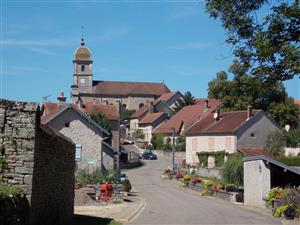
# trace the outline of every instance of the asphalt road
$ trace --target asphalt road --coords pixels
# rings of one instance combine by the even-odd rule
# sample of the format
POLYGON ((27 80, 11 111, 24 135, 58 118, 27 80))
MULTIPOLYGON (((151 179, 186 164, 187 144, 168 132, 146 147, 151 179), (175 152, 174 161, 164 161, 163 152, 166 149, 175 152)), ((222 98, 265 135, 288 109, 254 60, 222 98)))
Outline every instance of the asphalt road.
POLYGON ((276 220, 270 216, 268 216, 248 210, 240 206, 211 197, 204 197, 189 191, 179 189, 173 182, 160 180, 160 175, 170 162, 170 159, 159 157, 159 159, 154 161, 146 161, 146 165, 140 168, 132 170, 126 172, 128 175, 134 187, 134 190, 138 192, 143 196, 146 203, 143 211, 135 217, 131 224, 179 224, 183 225, 194 224, 257 224, 281 224, 280 221, 276 220))

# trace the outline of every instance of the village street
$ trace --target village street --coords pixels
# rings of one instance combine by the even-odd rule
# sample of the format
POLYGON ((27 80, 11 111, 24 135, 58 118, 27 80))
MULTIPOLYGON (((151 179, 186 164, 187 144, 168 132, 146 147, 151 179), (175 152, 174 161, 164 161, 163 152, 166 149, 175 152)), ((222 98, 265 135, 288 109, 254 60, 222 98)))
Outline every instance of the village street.
POLYGON ((130 224, 261 224, 281 224, 280 221, 276 220, 270 216, 266 216, 230 203, 210 197, 203 197, 198 194, 179 189, 172 181, 165 181, 161 180, 160 175, 165 168, 170 164, 170 158, 163 157, 159 157, 158 160, 146 161, 146 165, 140 168, 128 171, 126 171, 133 185, 135 191, 139 192, 144 197, 145 203, 144 210, 134 218, 130 224))

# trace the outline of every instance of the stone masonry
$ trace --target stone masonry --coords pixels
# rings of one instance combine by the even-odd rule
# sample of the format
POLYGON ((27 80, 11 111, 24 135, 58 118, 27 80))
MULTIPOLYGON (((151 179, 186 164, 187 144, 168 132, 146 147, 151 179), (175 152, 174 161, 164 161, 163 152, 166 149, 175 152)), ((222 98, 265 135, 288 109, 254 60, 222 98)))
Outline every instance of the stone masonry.
POLYGON ((74 179, 75 155, 75 147, 73 143, 62 135, 45 126, 41 126, 39 119, 40 118, 38 105, 34 103, 16 102, 5 100, 0 100, 0 144, 1 148, 0 155, 4 156, 8 166, 3 175, 3 181, 22 189, 28 200, 30 205, 30 224, 35 225, 41 224, 45 225, 56 224, 69 224, 73 215, 74 179))

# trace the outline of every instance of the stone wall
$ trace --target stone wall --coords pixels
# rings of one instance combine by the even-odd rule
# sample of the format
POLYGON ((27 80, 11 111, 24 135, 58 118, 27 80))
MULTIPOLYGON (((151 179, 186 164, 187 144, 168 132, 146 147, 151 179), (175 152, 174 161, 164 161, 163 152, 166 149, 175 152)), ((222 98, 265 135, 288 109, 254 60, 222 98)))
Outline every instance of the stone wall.
POLYGON ((61 135, 46 127, 41 127, 39 119, 39 107, 34 103, 16 102, 4 100, 0 100, 0 140, 1 148, 0 155, 4 157, 8 165, 3 175, 3 181, 22 189, 27 198, 30 205, 30 224, 34 225, 41 224, 45 225, 56 224, 60 225, 69 223, 73 213, 73 197, 75 153, 75 148, 74 144, 61 135))

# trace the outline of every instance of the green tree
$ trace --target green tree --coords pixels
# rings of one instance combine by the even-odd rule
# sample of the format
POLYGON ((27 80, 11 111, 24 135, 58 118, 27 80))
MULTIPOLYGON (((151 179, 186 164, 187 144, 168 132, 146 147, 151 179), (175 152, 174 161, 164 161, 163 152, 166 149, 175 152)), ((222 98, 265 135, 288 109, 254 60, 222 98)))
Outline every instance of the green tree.
POLYGON ((102 113, 97 113, 95 114, 91 114, 91 119, 95 121, 97 123, 103 128, 109 131, 110 133, 111 129, 110 124, 108 120, 104 114, 102 113))
POLYGON ((185 135, 181 135, 177 137, 176 142, 176 150, 179 151, 185 151, 186 149, 186 139, 185 135))
POLYGON ((276 1, 260 0, 241 0, 237 1, 219 0, 205 0, 206 10, 212 18, 220 19, 223 26, 226 32, 227 36, 226 42, 232 45, 234 50, 233 53, 240 61, 243 64, 250 68, 250 73, 260 80, 269 83, 291 79, 300 74, 300 50, 299 46, 300 38, 300 13, 299 0, 290 1, 280 0, 276 1), (264 15, 262 14, 268 10, 268 14, 264 15))
POLYGON ((225 162, 223 167, 221 173, 222 178, 225 183, 239 185, 243 185, 243 158, 241 154, 237 153, 229 155, 227 161, 225 162))
POLYGON ((184 107, 189 105, 193 105, 196 104, 196 101, 194 97, 191 93, 191 91, 190 93, 189 91, 184 94, 183 98, 180 98, 175 104, 174 110, 175 112, 176 113, 182 109, 184 107))
POLYGON ((134 130, 133 134, 132 134, 134 139, 144 139, 145 136, 142 130, 141 129, 137 129, 135 130, 134 130))
POLYGON ((245 110, 249 104, 255 109, 262 109, 268 112, 275 121, 282 127, 287 124, 291 125, 293 128, 297 127, 299 122, 298 115, 298 108, 294 103, 294 99, 289 98, 283 85, 281 82, 266 83, 259 80, 252 76, 248 75, 248 68, 243 65, 236 60, 235 60, 229 69, 229 71, 233 77, 230 81, 226 72, 224 71, 217 73, 216 78, 209 82, 208 87, 208 97, 221 100, 221 109, 225 111, 238 110, 245 110))
POLYGON ((162 149, 164 146, 164 136, 161 134, 153 134, 152 139, 151 137, 151 142, 153 149, 162 149))

